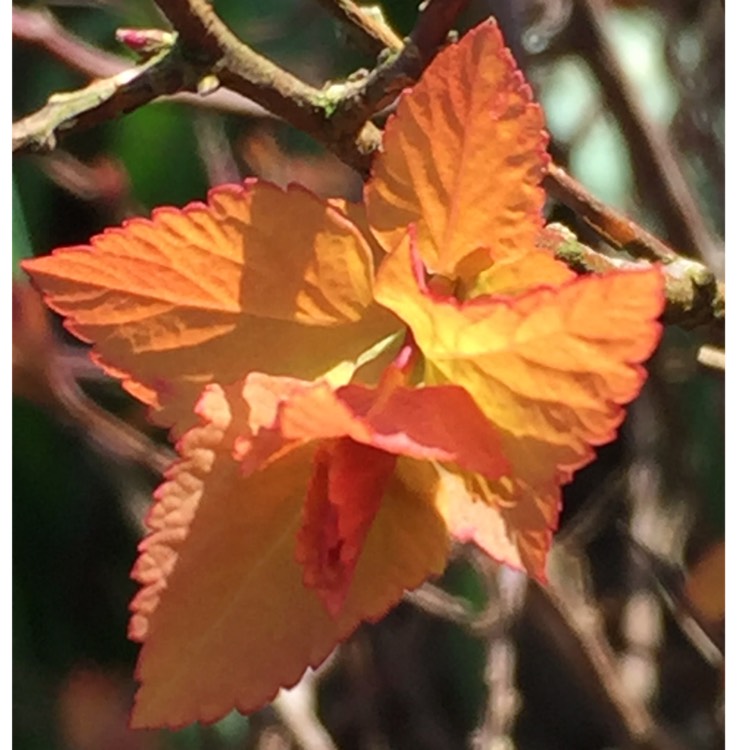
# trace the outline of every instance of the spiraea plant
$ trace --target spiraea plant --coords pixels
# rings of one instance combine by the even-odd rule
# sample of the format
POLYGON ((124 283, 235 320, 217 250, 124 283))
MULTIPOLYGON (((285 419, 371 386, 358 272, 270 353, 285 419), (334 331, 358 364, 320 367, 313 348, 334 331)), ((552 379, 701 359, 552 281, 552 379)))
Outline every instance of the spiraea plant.
POLYGON ((542 179, 549 160, 543 116, 493 21, 487 21, 438 54, 419 82, 403 94, 388 124, 361 203, 322 199, 293 184, 287 190, 256 180, 213 188, 206 202, 158 209, 93 238, 88 246, 63 248, 23 265, 72 334, 92 344, 95 361, 149 408, 154 422, 171 428, 179 456, 156 493, 133 576, 143 585, 131 605, 130 636, 142 643, 133 724, 145 728, 216 720, 234 708, 251 713, 322 660, 362 622, 379 619, 409 590, 443 571, 452 539, 476 544, 492 557, 542 581, 561 502, 561 486, 594 457, 594 448, 611 440, 647 376, 643 366, 660 338, 665 281, 658 266, 579 276, 554 256, 562 237, 544 224, 542 179))

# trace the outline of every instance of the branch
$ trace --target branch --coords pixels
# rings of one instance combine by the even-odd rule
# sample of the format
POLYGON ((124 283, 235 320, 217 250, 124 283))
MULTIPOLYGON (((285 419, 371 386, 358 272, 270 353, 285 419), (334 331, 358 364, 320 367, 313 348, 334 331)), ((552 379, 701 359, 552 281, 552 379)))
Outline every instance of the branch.
POLYGON ((717 240, 708 229, 702 217, 702 212, 682 171, 665 132, 651 123, 622 68, 606 33, 606 10, 603 0, 584 0, 574 5, 578 21, 574 26, 575 44, 578 49, 588 49, 591 54, 587 55, 601 84, 603 95, 610 108, 616 113, 618 122, 631 146, 631 157, 641 165, 633 171, 640 177, 639 188, 646 201, 659 207, 670 237, 679 245, 692 254, 697 254, 710 265, 717 264, 717 240))
MULTIPOLYGON (((566 660, 575 679, 588 688, 594 705, 605 715, 612 730, 622 746, 634 750, 684 750, 680 744, 669 737, 656 723, 644 704, 627 693, 618 674, 616 658, 604 636, 600 615, 591 598, 585 594, 578 565, 578 557, 556 547, 560 563, 567 565, 561 572, 567 586, 553 591, 554 581, 547 589, 531 582, 528 591, 525 616, 548 637, 557 652, 566 660)), ((484 586, 489 600, 485 612, 475 613, 468 603, 430 584, 424 584, 417 591, 405 594, 405 599, 429 614, 459 625, 488 644, 503 629, 506 618, 517 616, 519 612, 508 611, 509 600, 503 596, 496 585, 484 586)), ((494 565, 482 552, 474 551, 471 559, 487 584, 486 571, 494 565)), ((549 570, 558 570, 553 564, 549 570)))
POLYGON ((221 84, 255 101, 291 124, 325 143, 343 161, 366 177, 374 152, 379 148, 381 132, 368 120, 372 115, 394 101, 403 88, 416 80, 435 55, 460 11, 467 5, 467 0, 433 0, 421 11, 410 38, 402 50, 376 67, 365 79, 330 85, 321 91, 306 84, 247 47, 219 18, 206 0, 155 0, 179 35, 179 41, 188 59, 210 66, 221 84))
POLYGON ((13 314, 13 369, 14 391, 49 408, 66 423, 73 426, 106 458, 129 463, 138 463, 160 476, 174 461, 175 457, 171 450, 158 444, 129 424, 103 408, 87 396, 78 383, 78 378, 88 375, 88 366, 93 366, 86 357, 84 365, 66 350, 53 335, 48 314, 38 294, 29 284, 16 283, 12 290, 13 314))
MULTIPOLYGON (((548 192, 577 213, 604 239, 618 249, 625 250, 636 257, 664 263, 671 262, 679 257, 677 253, 633 221, 606 206, 589 192, 583 185, 555 164, 550 164, 545 183, 548 192)), ((348 0, 318 0, 327 6, 348 2, 348 0)), ((371 33, 371 42, 380 43, 381 37, 376 31, 371 33)), ((391 45, 391 51, 399 51, 403 45, 391 45)), ((641 127, 646 127, 645 123, 640 123, 641 127)))
POLYGON ((80 430, 90 444, 95 447, 107 458, 138 463, 148 468, 157 476, 161 477, 177 458, 168 448, 162 447, 138 430, 100 406, 86 395, 75 380, 64 368, 53 366, 48 374, 51 391, 55 400, 54 404, 63 418, 80 430))
MULTIPOLYGON (((44 108, 13 125, 13 151, 52 151, 60 137, 126 113, 163 95, 195 90, 210 70, 225 87, 256 102, 288 122, 328 144, 334 153, 361 173, 367 174, 371 157, 380 145, 380 131, 368 121, 369 115, 393 101, 404 86, 416 80, 436 52, 466 0, 433 0, 422 12, 409 43, 395 57, 375 69, 365 81, 329 87, 324 92, 307 85, 248 48, 223 23, 204 0, 158 0, 158 4, 180 34, 177 44, 144 64, 131 69, 123 67, 108 78, 75 92, 53 95, 44 108)), ((94 52, 74 36, 63 31, 52 19, 29 11, 14 11, 14 27, 21 38, 43 44, 55 54, 88 74, 114 71, 119 65, 117 57, 94 52)), ((247 114, 262 114, 266 111, 243 99, 227 97, 228 92, 218 92, 201 99, 194 97, 179 99, 247 114)))
MULTIPOLYGON (((52 96, 44 109, 14 125, 14 150, 43 150, 53 148, 59 137, 138 107, 163 94, 197 88, 201 80, 213 80, 246 97, 327 145, 343 161, 365 177, 381 141, 381 131, 367 118, 394 101, 404 87, 416 81, 438 50, 467 0, 433 0, 423 8, 410 37, 400 49, 379 65, 365 78, 331 85, 321 90, 309 86, 244 45, 218 17, 206 0, 155 0, 178 32, 177 43, 146 63, 76 92, 52 96)), ((708 322, 724 322, 724 289, 704 266, 685 259, 637 224, 604 205, 561 168, 551 164, 544 183, 550 194, 576 211, 610 244, 636 257, 665 264, 668 304, 665 321, 689 327, 708 322)), ((581 273, 621 266, 623 262, 605 257, 578 243, 560 248, 558 256, 581 273)), ((350 3, 338 0, 341 7, 350 3)))
POLYGON ((473 750, 491 750, 498 747, 515 750, 516 746, 512 738, 514 726, 522 705, 522 698, 517 682, 517 665, 518 651, 514 631, 524 608, 528 584, 527 574, 498 563, 487 556, 474 555, 475 565, 483 578, 485 591, 493 591, 495 597, 503 603, 503 616, 496 620, 495 626, 485 639, 486 659, 484 675, 487 692, 483 718, 480 725, 473 734, 472 743, 473 750))
POLYGON ((129 61, 94 47, 60 26, 51 13, 45 10, 22 9, 14 5, 12 9, 12 32, 15 39, 38 45, 72 68, 92 78, 107 77, 113 76, 130 66, 129 61))
POLYGON ((251 99, 299 129, 326 143, 339 158, 361 172, 367 172, 369 161, 366 157, 376 150, 380 142, 380 131, 369 122, 354 133, 342 133, 331 115, 332 101, 321 91, 305 83, 247 47, 218 17, 211 6, 204 0, 156 0, 157 4, 178 33, 178 42, 186 58, 211 70, 220 84, 251 99))
POLYGON ((684 750, 684 746, 659 727, 646 706, 627 692, 618 673, 616 657, 604 635, 600 612, 589 597, 570 591, 578 584, 571 581, 564 591, 534 585, 530 589, 528 616, 534 620, 556 646, 556 650, 566 659, 572 671, 581 682, 588 685, 596 701, 606 716, 620 746, 634 750, 684 750))
POLYGON ((145 104, 162 95, 196 87, 199 77, 187 67, 181 57, 177 45, 164 50, 142 65, 121 72, 111 77, 95 81, 85 88, 76 91, 52 95, 41 110, 13 124, 13 151, 48 151, 55 148, 60 137, 73 130, 80 130, 121 115, 145 104))
POLYGON ((549 164, 544 184, 549 193, 577 213, 600 236, 614 247, 625 251, 638 258, 666 263, 670 263, 679 257, 675 251, 631 220, 605 205, 588 191, 583 185, 554 163, 549 164))
MULTIPOLYGON (((663 261, 662 269, 665 277, 666 308, 662 320, 668 324, 675 324, 687 329, 706 324, 713 324, 723 328, 725 317, 725 306, 724 287, 706 267, 695 261, 673 254, 672 259, 663 261)), ((602 273, 613 270, 642 267, 642 263, 606 256, 579 242, 573 233, 563 225, 553 224, 547 228, 563 239, 562 245, 550 238, 549 245, 555 252, 557 257, 578 273, 602 273)))
POLYGON ((357 5, 351 0, 318 0, 319 4, 325 8, 336 18, 350 27, 356 34, 364 48, 373 55, 378 55, 384 49, 397 51, 403 47, 403 43, 399 36, 385 23, 380 10, 377 6, 367 10, 357 5))
MULTIPOLYGON (((638 258, 670 264, 681 256, 656 237, 631 220, 607 206, 589 192, 585 187, 553 162, 548 168, 545 186, 549 193, 581 216, 597 234, 616 248, 625 251, 638 258)), ((703 278, 705 269, 692 267, 693 274, 700 272, 700 279, 696 277, 698 288, 711 284, 703 278)), ((689 292, 690 287, 686 287, 680 291, 680 299, 691 299, 689 292)), ((347 0, 319 0, 326 5, 349 2, 347 0)), ((372 43, 380 43, 381 38, 376 31, 370 34, 372 43)), ((723 318, 723 289, 722 287, 720 307, 723 318)), ((398 51, 400 46, 392 45, 391 50, 398 51)), ((647 123, 639 121, 641 127, 647 127, 647 123)))
POLYGON ((379 65, 365 78, 346 87, 335 104, 334 118, 344 131, 356 130, 371 117, 394 102, 404 88, 416 82, 442 46, 457 17, 467 4, 467 0, 431 0, 421 11, 414 28, 402 47, 379 65))
POLYGON ((292 734, 302 750, 336 750, 336 745, 316 713, 318 681, 328 670, 337 652, 336 651, 316 670, 308 669, 296 685, 289 689, 281 690, 272 704, 285 725, 292 734))
MULTIPOLYGON (((121 80, 127 80, 126 71, 133 71, 133 62, 129 59, 108 53, 91 46, 82 39, 64 29, 49 12, 17 8, 13 6, 13 38, 39 46, 73 69, 93 79, 111 78, 115 88, 119 88, 121 80), (117 74, 125 74, 122 79, 117 74)), ((13 152, 54 150, 57 140, 70 133, 83 129, 120 114, 115 106, 93 119, 84 118, 72 119, 65 122, 65 127, 56 127, 56 122, 63 114, 58 106, 50 106, 50 102, 46 107, 34 114, 14 124, 13 152), (48 139, 47 134, 56 130, 54 142, 48 139)), ((268 117, 270 113, 253 102, 229 90, 220 90, 199 96, 185 91, 166 97, 170 101, 206 109, 218 110, 232 114, 253 117, 268 117)), ((90 97, 91 91, 85 88, 76 92, 81 106, 88 102, 93 106, 97 104, 96 99, 90 97)), ((147 98, 132 103, 128 111, 149 102, 151 98, 147 98)), ((101 93, 107 88, 99 81, 101 93)))

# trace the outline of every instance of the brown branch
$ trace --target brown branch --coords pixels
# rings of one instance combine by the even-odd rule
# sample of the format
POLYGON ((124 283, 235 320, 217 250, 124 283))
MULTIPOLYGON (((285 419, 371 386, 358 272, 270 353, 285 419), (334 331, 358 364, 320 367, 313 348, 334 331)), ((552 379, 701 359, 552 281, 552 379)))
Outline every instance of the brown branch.
MULTIPOLYGON (((497 585, 485 585, 486 603, 481 611, 474 610, 470 602, 461 597, 453 595, 434 584, 427 582, 414 591, 406 591, 403 598, 406 602, 428 614, 463 627, 474 636, 487 639, 492 637, 505 617, 504 604, 497 585)), ((485 583, 488 583, 489 570, 496 570, 496 563, 488 558, 486 554, 471 545, 454 545, 454 551, 463 556, 475 567, 485 583)))
POLYGON ((272 705, 282 721, 296 740, 302 750, 336 750, 337 746, 316 713, 319 681, 329 670, 336 658, 337 652, 336 651, 316 670, 307 670, 296 685, 289 689, 279 691, 272 705))
POLYGON ((425 583, 416 590, 405 592, 403 598, 406 602, 428 614, 472 630, 475 615, 472 611, 468 602, 446 592, 434 584, 430 583, 425 583))
POLYGON ((532 585, 529 592, 529 617, 543 629, 581 683, 586 684, 606 716, 619 745, 630 750, 679 750, 684 747, 659 727, 644 704, 627 693, 618 672, 616 658, 605 637, 599 612, 589 600, 574 599, 548 588, 532 585))
POLYGON ((119 461, 139 463, 160 476, 175 458, 171 450, 158 444, 132 426, 98 405, 81 388, 77 380, 88 379, 92 374, 93 364, 82 352, 63 346, 53 334, 48 313, 39 295, 29 284, 15 283, 12 290, 13 314, 13 384, 14 392, 51 410, 66 423, 74 426, 103 456, 119 461))
MULTIPOLYGON (((665 281, 666 308, 662 318, 665 323, 679 325, 684 328, 692 328, 706 324, 713 324, 723 328, 725 315, 724 285, 717 281, 714 275, 701 264, 675 254, 673 258, 662 265, 665 281)), ((564 226, 555 224, 548 227, 563 243, 549 239, 549 246, 554 249, 557 257, 578 273, 604 273, 612 270, 642 267, 642 263, 607 256, 579 242, 573 233, 564 226)))
POLYGON ((116 117, 151 101, 161 95, 195 87, 197 80, 190 80, 187 69, 179 57, 179 51, 174 47, 166 50, 140 66, 119 73, 112 77, 95 81, 83 89, 73 92, 54 94, 43 108, 32 115, 13 124, 13 151, 46 151, 54 148, 60 136, 73 129, 80 130, 116 117))
POLYGON ((64 419, 76 426, 91 444, 107 457, 142 464, 160 477, 176 459, 172 451, 157 444, 141 432, 101 407, 89 398, 81 389, 76 381, 62 368, 52 368, 48 376, 55 403, 64 419))
POLYGON ((442 46, 457 17, 467 4, 467 0, 432 0, 421 11, 413 30, 401 49, 379 65, 365 78, 350 85, 341 96, 336 106, 335 117, 345 131, 355 129, 374 115, 394 102, 404 88, 416 82, 442 46))
POLYGON ((618 740, 617 745, 635 750, 677 750, 684 746, 660 727, 645 702, 629 690, 621 673, 617 656, 607 639, 603 617, 592 591, 591 575, 586 558, 577 547, 567 544, 553 546, 554 561, 550 566, 551 581, 548 587, 534 584, 529 593, 530 617, 543 628, 581 681, 586 684, 597 698, 618 740))
MULTIPOLYGON (((599 613, 589 597, 583 595, 574 564, 579 557, 563 551, 561 561, 567 565, 562 573, 568 583, 565 590, 541 587, 533 582, 529 583, 525 617, 544 633, 567 664, 575 679, 587 687, 593 700, 607 720, 620 746, 629 750, 682 750, 682 746, 667 735, 657 724, 644 704, 627 693, 617 670, 617 660, 604 635, 599 613)), ((416 591, 405 595, 405 599, 429 614, 456 624, 489 643, 505 627, 509 603, 503 599, 496 585, 488 585, 487 572, 497 566, 483 553, 468 547, 473 561, 484 581, 489 603, 483 612, 474 612, 468 603, 430 584, 425 584, 416 591)))
MULTIPOLYGON (((22 41, 40 46, 69 67, 93 79, 111 78, 110 85, 97 80, 93 92, 89 87, 63 95, 56 95, 46 107, 14 124, 13 137, 13 151, 51 151, 62 136, 84 129, 116 116, 125 112, 149 102, 155 97, 141 97, 117 104, 128 92, 120 91, 121 81, 128 81, 128 72, 136 69, 131 60, 93 48, 80 38, 64 29, 49 12, 23 9, 13 7, 13 37, 22 41), (66 107, 59 106, 59 96, 67 97, 67 111, 75 101, 80 109, 90 105, 98 110, 95 114, 77 117, 67 117, 66 107), (109 95, 107 109, 98 109, 99 103, 95 95, 104 97, 109 95), (48 137, 52 131, 54 139, 48 137)), ((180 91, 164 99, 201 108, 224 111, 231 114, 255 117, 268 117, 269 113, 257 104, 229 90, 221 90, 202 95, 180 91)))
POLYGON ((208 184, 212 186, 230 183, 238 183, 242 181, 240 170, 233 154, 231 145, 223 126, 223 121, 217 116, 210 113, 197 113, 193 120, 193 127, 197 144, 197 152, 204 166, 208 184))
POLYGON ((627 252, 636 257, 670 264, 680 256, 660 240, 626 217, 607 206, 590 193, 583 185, 554 163, 550 163, 544 183, 548 193, 573 210, 606 241, 616 248, 627 252))
POLYGON ((653 125, 644 111, 637 94, 623 71, 606 32, 606 8, 603 0, 583 0, 574 4, 575 18, 572 26, 576 48, 587 50, 587 56, 600 82, 603 95, 609 107, 616 115, 625 137, 631 147, 631 155, 636 163, 634 171, 639 182, 639 189, 647 203, 658 207, 672 241, 692 254, 698 254, 708 265, 719 265, 720 258, 716 239, 703 221, 702 212, 682 171, 665 131, 653 125))
POLYGON ((368 172, 372 156, 380 144, 380 131, 368 120, 372 115, 395 100, 403 87, 415 81, 434 56, 467 0, 432 0, 421 12, 410 38, 401 51, 379 65, 365 79, 332 85, 321 91, 306 84, 247 47, 219 18, 206 0, 155 0, 179 35, 179 42, 187 58, 208 66, 223 85, 257 102, 291 124, 327 144, 338 157, 364 175, 368 172))
POLYGON ((380 141, 379 129, 367 122, 356 132, 342 132, 332 116, 332 101, 321 91, 305 83, 247 47, 218 17, 211 6, 204 0, 155 0, 178 34, 178 43, 186 58, 209 69, 222 85, 251 99, 296 127, 325 142, 338 157, 361 172, 366 172, 369 165, 368 156, 376 150, 380 141))
MULTIPOLYGON (((635 537, 633 531, 636 524, 631 521, 631 528, 622 523, 618 526, 628 546, 636 575, 645 579, 671 615, 680 629, 706 663, 717 670, 723 669, 725 663, 723 639, 712 624, 692 602, 686 589, 685 573, 680 565, 674 563, 671 559, 684 556, 685 541, 689 533, 684 520, 684 513, 680 512, 678 521, 666 519, 668 526, 677 527, 678 533, 664 535, 661 526, 641 524, 641 528, 659 528, 658 540, 671 537, 679 539, 678 545, 673 542, 670 547, 681 549, 675 554, 670 554, 670 550, 664 550, 659 554, 648 545, 635 537)), ((711 351, 721 357, 719 369, 724 369, 723 352, 714 349, 711 351)), ((650 509, 652 500, 644 506, 650 509)), ((697 361, 701 360, 700 349, 697 361)))
MULTIPOLYGON (((381 132, 367 118, 396 99, 403 87, 414 82, 434 56, 466 0, 434 0, 424 7, 412 32, 402 49, 376 67, 365 79, 336 84, 321 90, 309 86, 244 45, 224 24, 205 0, 156 0, 179 34, 177 44, 143 65, 94 84, 78 92, 53 96, 45 108, 14 125, 14 150, 50 149, 60 136, 110 118, 155 99, 158 95, 197 87, 200 80, 210 76, 237 93, 254 100, 273 113, 326 144, 344 162, 366 176, 381 141, 381 132)), ((707 322, 724 322, 724 289, 704 267, 684 259, 643 228, 603 204, 560 167, 551 164, 544 185, 552 195, 580 214, 606 241, 636 257, 664 263, 668 282, 668 306, 665 320, 689 327, 707 322)), ((560 249, 559 256, 577 270, 585 272, 610 267, 616 262, 578 244, 560 249)))
POLYGON ((41 47, 70 67, 92 78, 111 77, 131 66, 129 61, 94 47, 63 28, 49 11, 24 9, 14 5, 12 11, 12 30, 14 38, 41 47))
MULTIPOLYGON (((328 10, 335 18, 344 23, 355 32, 361 44, 370 54, 377 55, 384 49, 397 51, 403 47, 403 43, 399 36, 385 23, 374 18, 372 12, 367 12, 351 0, 318 0, 319 4, 328 10)), ((375 6, 375 11, 379 13, 379 9, 375 6)))
POLYGON ((474 564, 484 580, 484 590, 502 603, 502 616, 496 618, 494 626, 485 638, 486 656, 484 679, 487 689, 487 697, 481 722, 473 734, 473 747, 477 750, 490 750, 499 746, 512 750, 516 747, 512 740, 513 729, 523 702, 517 683, 516 667, 518 654, 514 630, 523 612, 528 586, 528 579, 525 573, 503 565, 486 555, 474 554, 474 564))

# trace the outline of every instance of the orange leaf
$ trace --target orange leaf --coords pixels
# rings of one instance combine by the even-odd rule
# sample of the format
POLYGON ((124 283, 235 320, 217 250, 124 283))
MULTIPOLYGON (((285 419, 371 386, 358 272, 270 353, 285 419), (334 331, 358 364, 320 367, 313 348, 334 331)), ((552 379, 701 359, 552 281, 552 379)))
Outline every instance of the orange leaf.
POLYGON ((517 475, 492 482, 468 473, 442 471, 437 504, 452 538, 460 542, 473 542, 497 560, 522 570, 542 582, 546 581, 546 563, 561 506, 559 486, 544 488, 530 486, 517 475))
MULTIPOLYGON (((525 269, 536 268, 525 288, 544 279, 553 284, 572 273, 552 258, 550 253, 535 249, 535 241, 543 225, 544 192, 540 184, 548 159, 542 113, 517 67, 494 21, 488 19, 438 55, 412 90, 403 94, 396 111, 386 125, 382 152, 377 156, 364 197, 373 231, 387 250, 395 249, 410 223, 416 223, 422 257, 430 272, 451 278, 473 277, 494 263, 494 291, 509 291, 499 269, 522 262, 525 269), (537 260, 528 263, 530 252, 537 260)), ((518 283, 518 274, 511 272, 510 284, 518 283)))
POLYGON ((334 438, 347 436, 359 442, 392 453, 420 459, 456 463, 466 470, 477 472, 491 478, 498 478, 507 472, 507 463, 502 453, 498 431, 488 421, 464 389, 450 385, 422 388, 396 387, 390 390, 354 385, 343 386, 334 393, 326 383, 319 383, 305 390, 298 390, 280 407, 279 426, 282 435, 290 439, 334 438))
POLYGON ((346 438, 327 441, 318 448, 304 506, 302 525, 297 541, 296 558, 303 568, 305 585, 317 591, 332 616, 338 616, 344 604, 366 536, 381 504, 385 488, 393 473, 396 463, 396 456, 346 438))
MULTIPOLYGON (((569 481, 573 472, 594 458, 592 447, 612 440, 624 416, 623 405, 637 396, 646 374, 640 364, 652 354, 661 332, 657 320, 663 309, 663 278, 658 268, 576 279, 557 288, 541 287, 519 296, 487 296, 465 302, 431 292, 411 231, 409 239, 385 259, 377 274, 375 298, 395 312, 409 327, 426 360, 424 381, 434 384, 451 383, 464 387, 500 432, 503 452, 511 463, 510 477, 473 496, 497 509, 517 507, 522 511, 544 503, 549 531, 555 526, 560 484, 569 481)), ((499 559, 508 559, 507 549, 487 549, 499 559)))
POLYGON ((131 604, 130 637, 143 642, 137 673, 140 687, 133 717, 135 726, 174 726, 217 719, 233 707, 250 713, 324 659, 362 620, 379 618, 408 590, 444 568, 450 533, 541 579, 560 504, 560 486, 593 457, 593 447, 610 440, 646 376, 642 365, 657 344, 664 283, 658 269, 579 279, 554 257, 551 235, 543 230, 541 179, 548 160, 542 115, 492 20, 441 52, 389 121, 362 207, 338 200, 323 202, 297 186, 285 191, 260 181, 214 189, 206 203, 155 211, 151 220, 136 219, 93 239, 90 246, 69 248, 23 265, 74 334, 94 344, 94 357, 136 397, 151 405, 158 420, 180 432, 179 457, 157 492, 133 575, 143 586, 131 604), (408 328, 403 345, 398 317, 408 328))
POLYGON ((298 541, 297 558, 305 570, 304 583, 318 591, 331 614, 336 615, 343 605, 365 536, 379 507, 384 486, 396 467, 396 455, 453 462, 467 469, 498 478, 506 472, 507 464, 500 448, 499 435, 463 389, 450 386, 415 389, 399 386, 404 377, 397 364, 386 371, 377 389, 351 384, 334 391, 325 383, 299 388, 279 405, 278 433, 289 441, 326 439, 317 452, 304 510, 303 528, 298 541))
POLYGON ((301 527, 303 500, 315 450, 315 443, 299 444, 256 471, 246 475, 233 453, 237 439, 248 431, 249 409, 242 395, 243 383, 231 388, 208 387, 198 407, 205 424, 186 432, 180 444, 181 459, 169 473, 147 522, 153 533, 145 539, 133 574, 144 586, 132 604, 131 637, 144 641, 136 674, 141 682, 133 715, 134 726, 181 726, 196 720, 214 721, 234 707, 249 713, 271 699, 280 686, 292 686, 307 666, 316 666, 363 620, 376 620, 398 601, 404 589, 412 588, 444 568, 448 547, 444 524, 433 505, 438 479, 432 467, 402 457, 386 486, 382 501, 365 541, 348 594, 338 617, 332 619, 315 592, 304 586, 302 569, 295 559, 295 540, 301 527))
POLYGON ((350 360, 393 329, 393 321, 371 303, 372 261, 369 246, 358 229, 339 209, 294 186, 285 192, 270 184, 249 181, 243 186, 224 186, 211 191, 207 205, 195 202, 182 209, 156 209, 151 220, 135 219, 92 239, 90 246, 67 248, 23 263, 51 307, 67 318, 66 326, 83 340, 95 342, 94 357, 136 396, 154 407, 161 424, 187 423, 198 394, 207 382, 231 383, 252 370, 310 378, 318 377, 342 361, 350 360))
MULTIPOLYGON (((413 389, 402 386, 406 364, 389 366, 376 389, 354 384, 333 391, 325 381, 313 384, 252 374, 246 380, 241 394, 248 407, 248 434, 235 438, 232 454, 248 474, 282 455, 289 445, 323 439, 316 454, 304 510, 304 518, 296 555, 304 570, 304 583, 317 590, 330 612, 335 615, 344 603, 365 536, 381 502, 384 487, 394 469, 397 455, 450 462, 497 479, 508 470, 500 448, 499 435, 463 389, 452 386, 413 389)), ((412 347, 405 348, 405 363, 412 347)))

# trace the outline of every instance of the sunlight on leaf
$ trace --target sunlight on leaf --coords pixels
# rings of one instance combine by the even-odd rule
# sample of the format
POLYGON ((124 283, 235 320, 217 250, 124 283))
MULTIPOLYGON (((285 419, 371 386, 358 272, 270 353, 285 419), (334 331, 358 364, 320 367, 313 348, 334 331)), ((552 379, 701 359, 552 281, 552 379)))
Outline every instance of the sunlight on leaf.
POLYGON ((554 256, 563 235, 544 229, 542 180, 548 159, 542 113, 491 19, 440 52, 388 121, 363 204, 320 199, 294 184, 285 191, 259 180, 212 190, 206 203, 156 210, 150 220, 135 219, 92 239, 90 246, 66 248, 22 264, 71 332, 92 344, 95 361, 150 407, 155 421, 172 427, 179 456, 157 491, 132 576, 142 585, 131 606, 130 636, 141 643, 134 725, 179 727, 194 721, 215 721, 234 708, 251 713, 320 662, 363 621, 378 619, 409 590, 444 571, 451 540, 475 543, 495 558, 543 580, 564 483, 594 458, 594 448, 614 439, 627 403, 636 397, 647 375, 643 365, 659 342, 664 283, 660 268, 580 277, 554 256))
POLYGON ((94 342, 94 356, 113 375, 123 378, 126 389, 155 408, 155 418, 167 426, 189 418, 198 394, 207 382, 231 383, 251 370, 309 378, 319 376, 341 361, 356 358, 364 341, 372 343, 394 329, 386 313, 371 305, 372 259, 368 246, 355 226, 338 210, 298 187, 285 192, 268 184, 249 181, 243 186, 227 186, 211 191, 207 205, 193 203, 183 209, 158 209, 151 220, 134 219, 93 239, 90 246, 61 249, 47 257, 27 261, 22 265, 42 289, 49 305, 67 318, 67 328, 84 340, 94 342))
POLYGON ((228 393, 214 385, 201 398, 202 425, 187 432, 181 443, 181 459, 170 472, 148 520, 151 533, 141 545, 141 555, 133 574, 144 586, 132 606, 131 636, 144 642, 137 673, 141 683, 133 718, 135 726, 180 726, 196 720, 214 721, 234 707, 248 713, 272 698, 279 687, 293 685, 309 665, 315 666, 364 619, 376 619, 396 603, 404 591, 444 568, 448 544, 443 522, 431 503, 438 477, 432 468, 406 459, 387 484, 382 503, 367 536, 346 602, 337 618, 331 617, 314 591, 304 586, 302 569, 295 559, 295 548, 315 443, 301 445, 259 471, 246 475, 232 455, 234 440, 247 429, 247 406, 238 387, 228 393))
MULTIPOLYGON (((594 459, 592 447, 611 441, 624 416, 622 405, 636 397, 647 375, 640 364, 652 354, 662 330, 656 321, 663 310, 663 276, 657 268, 575 279, 555 288, 541 287, 518 296, 486 296, 463 303, 430 291, 413 226, 408 239, 385 259, 377 275, 375 298, 395 312, 409 327, 425 359, 425 381, 432 384, 452 383, 464 387, 500 431, 503 451, 511 463, 510 478, 483 493, 480 501, 503 507, 545 503, 555 510, 544 514, 556 521, 560 484, 570 480, 574 471, 594 459)), ((506 560, 505 553, 486 547, 497 559, 506 560)), ((536 564, 530 572, 543 578, 543 568, 536 564)))
POLYGON ((422 257, 430 272, 453 277, 461 261, 478 248, 489 248, 494 259, 505 263, 529 252, 543 223, 542 210, 545 197, 540 182, 549 157, 546 152, 547 136, 543 129, 543 116, 494 23, 488 22, 468 32, 460 43, 449 47, 438 55, 417 86, 402 95, 396 112, 385 127, 383 152, 376 158, 365 196, 369 220, 375 234, 387 250, 392 250, 401 240, 408 224, 415 223, 420 237, 422 257))

